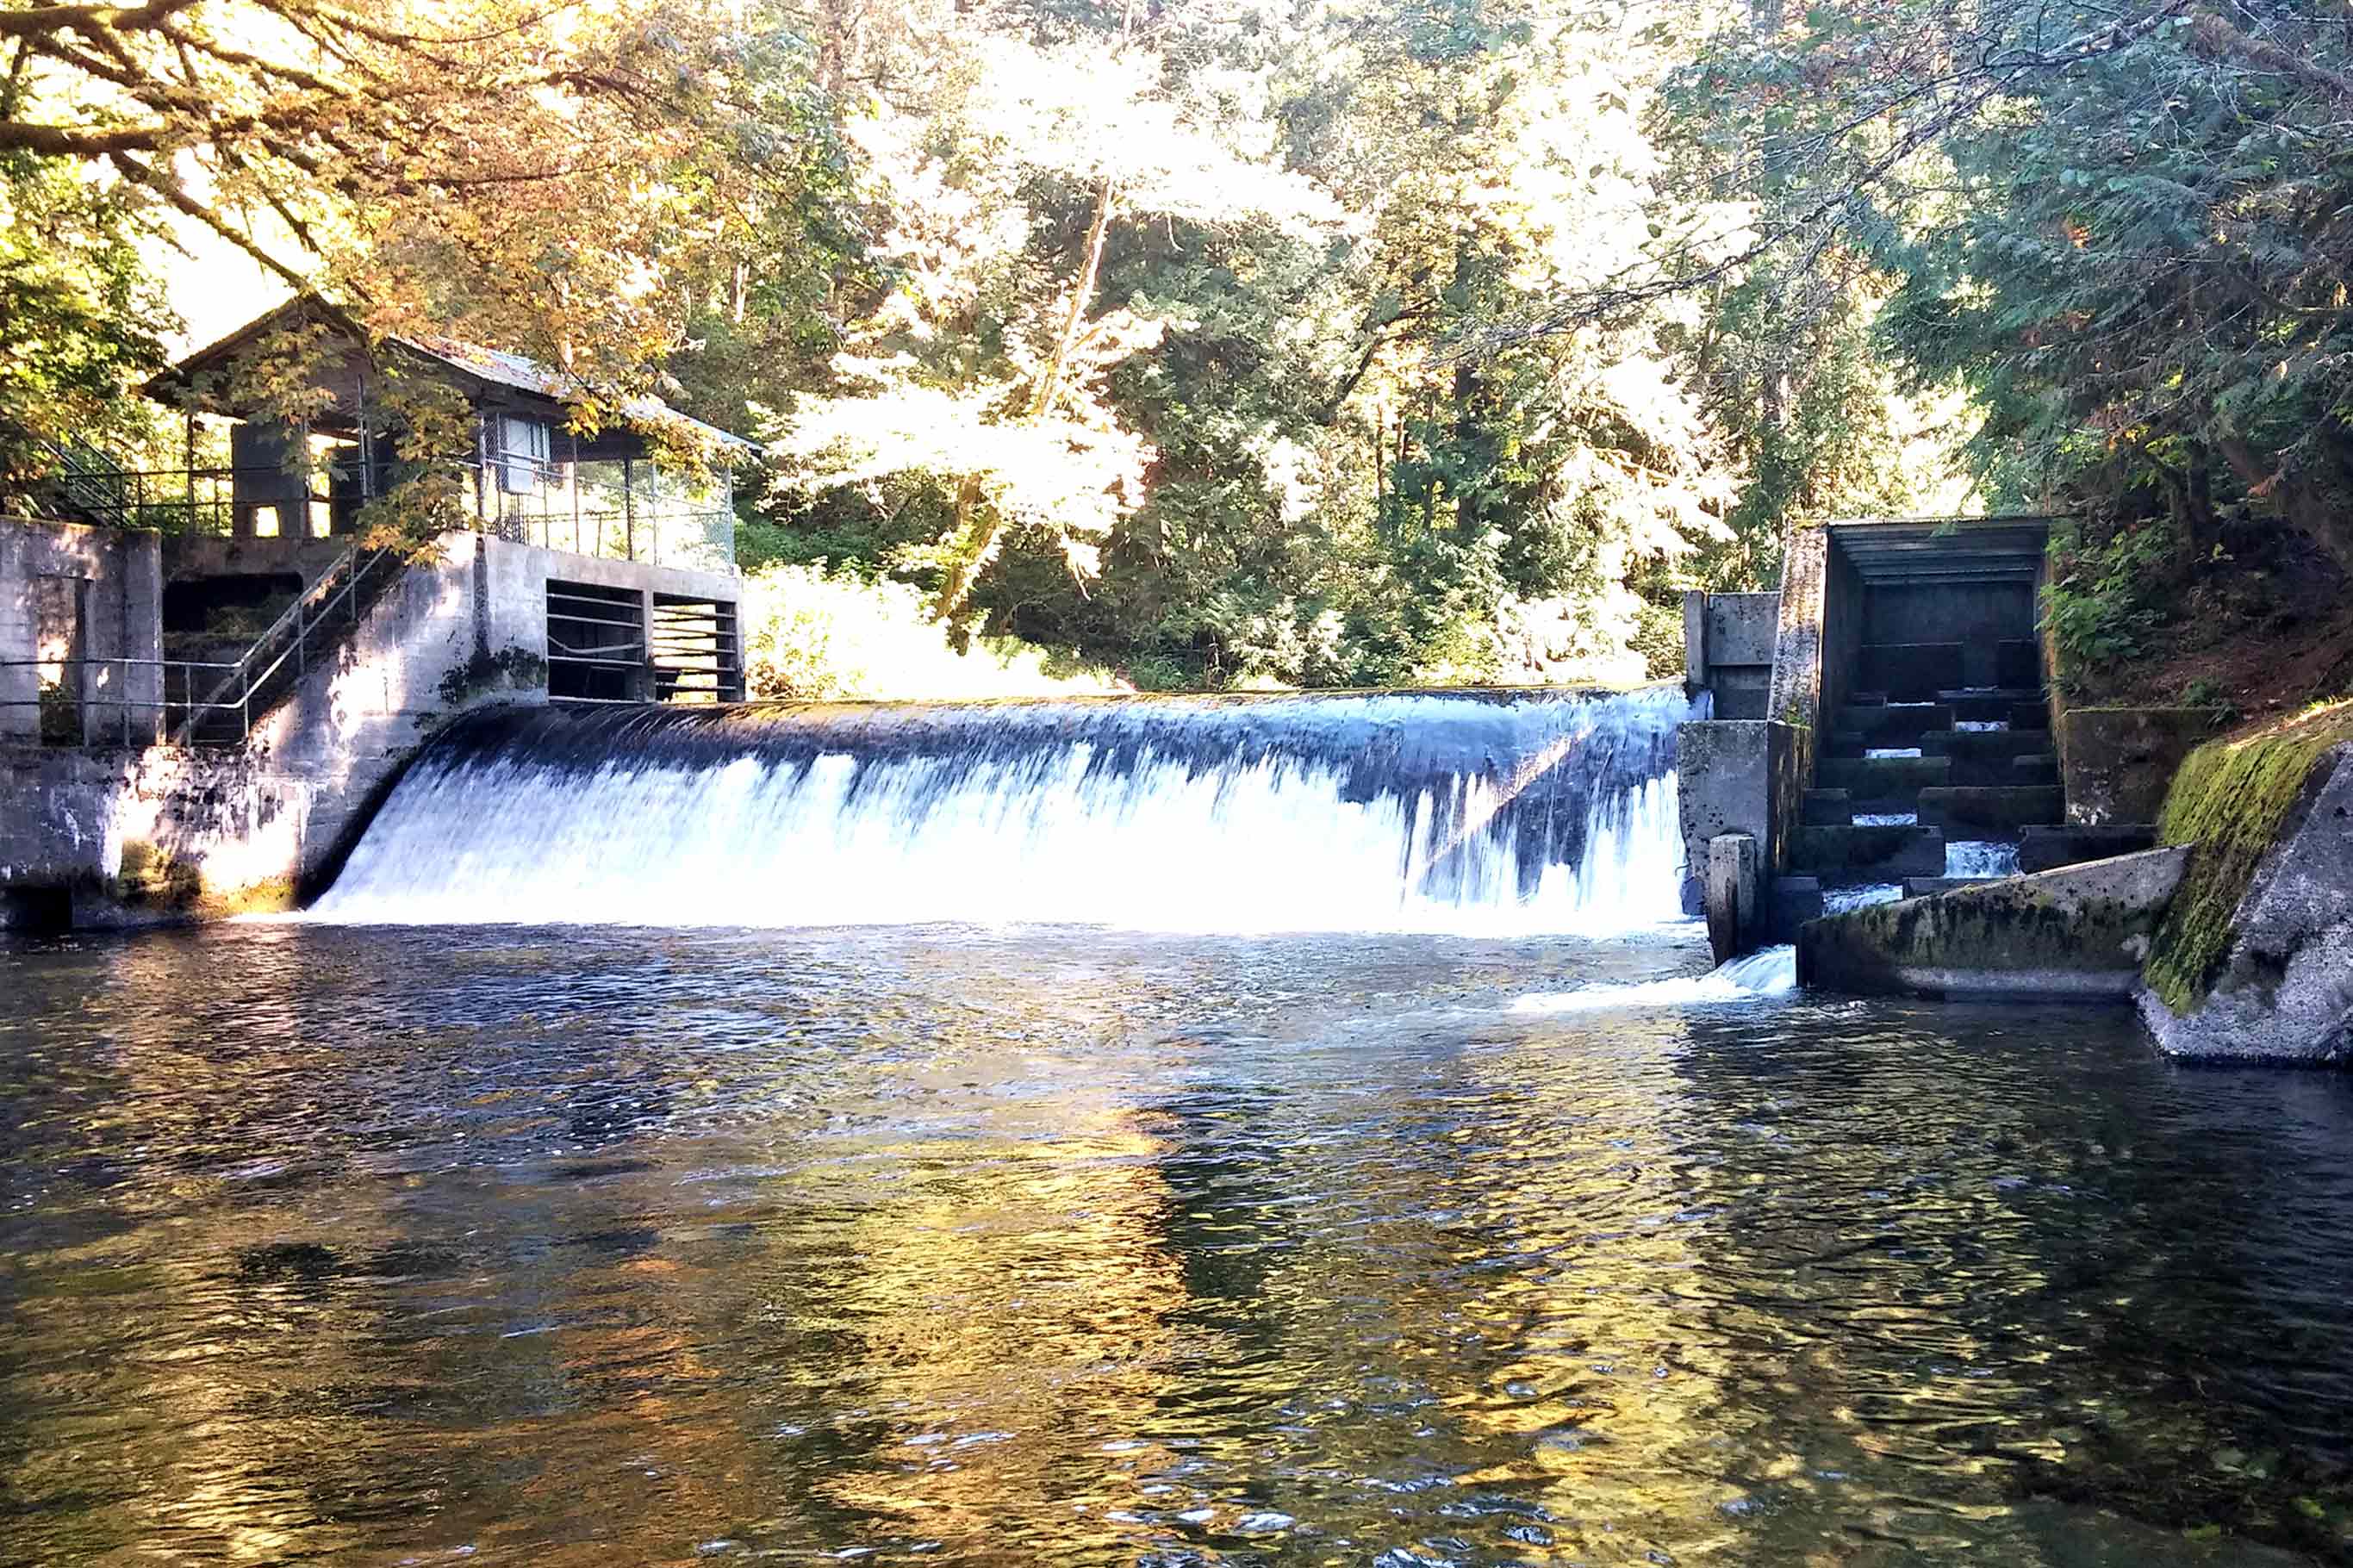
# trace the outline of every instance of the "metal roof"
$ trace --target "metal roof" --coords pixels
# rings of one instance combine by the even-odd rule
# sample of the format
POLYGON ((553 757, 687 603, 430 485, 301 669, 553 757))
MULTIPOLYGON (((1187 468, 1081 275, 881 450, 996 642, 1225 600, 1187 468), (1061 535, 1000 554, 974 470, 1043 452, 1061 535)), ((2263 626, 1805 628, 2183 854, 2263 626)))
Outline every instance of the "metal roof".
POLYGON ((2019 515, 1999 517, 1866 519, 1846 520, 1824 525, 1834 547, 1867 584, 1936 582, 2034 582, 2040 574, 2052 519, 2019 515))
MULTIPOLYGON (((518 392, 560 405, 587 389, 576 378, 526 356, 441 336, 388 335, 384 342, 448 367, 483 384, 518 392)), ((282 304, 187 357, 146 384, 147 395, 167 402, 173 391, 195 385, 196 374, 228 364, 246 346, 268 331, 321 317, 308 299, 297 298, 282 304)), ((621 407, 629 419, 645 424, 679 423, 728 447, 757 452, 757 443, 677 411, 657 397, 648 395, 628 399, 621 407)))

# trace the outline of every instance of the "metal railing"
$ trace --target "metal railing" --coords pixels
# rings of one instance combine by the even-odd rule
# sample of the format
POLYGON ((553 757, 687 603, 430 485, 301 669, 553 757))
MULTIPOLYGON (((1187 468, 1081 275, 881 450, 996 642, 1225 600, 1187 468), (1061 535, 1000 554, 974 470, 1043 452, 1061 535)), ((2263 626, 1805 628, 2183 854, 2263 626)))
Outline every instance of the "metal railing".
POLYGON ((180 743, 239 743, 251 730, 254 691, 238 663, 118 658, 0 660, 0 739, 59 746, 147 746, 161 743, 167 735, 195 737, 180 743))
POLYGON ((521 542, 600 557, 723 572, 733 570, 735 516, 726 499, 687 500, 632 475, 657 471, 642 459, 598 460, 620 471, 619 485, 583 480, 579 463, 533 464, 534 486, 522 492, 505 487, 514 461, 454 457, 426 463, 377 464, 366 468, 326 457, 305 468, 259 464, 152 470, 128 468, 83 445, 52 443, 55 494, 75 516, 106 525, 227 536, 238 532, 239 512, 267 508, 275 518, 273 538, 316 538, 353 533, 362 507, 392 486, 440 473, 456 483, 473 530, 521 542))
POLYGON ((126 657, 0 659, 0 740, 60 746, 238 745, 291 689, 313 660, 356 626, 370 605, 369 592, 396 575, 403 563, 396 552, 346 552, 235 661, 185 660, 126 657))
POLYGON ((361 591, 384 577, 388 565, 396 572, 401 558, 393 551, 361 552, 355 545, 339 557, 308 586, 229 668, 211 700, 192 709, 172 737, 179 744, 206 743, 199 721, 224 703, 232 691, 237 693, 247 723, 235 739, 241 742, 249 731, 251 718, 266 710, 307 671, 312 633, 323 628, 356 626, 366 607, 361 591))

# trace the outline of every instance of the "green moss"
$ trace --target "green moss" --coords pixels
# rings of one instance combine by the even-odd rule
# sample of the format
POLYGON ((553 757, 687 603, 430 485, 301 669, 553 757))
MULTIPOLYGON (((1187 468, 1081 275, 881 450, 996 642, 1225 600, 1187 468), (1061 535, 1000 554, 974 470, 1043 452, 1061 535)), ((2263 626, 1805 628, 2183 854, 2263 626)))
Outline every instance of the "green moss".
POLYGON ((106 880, 101 889, 112 900, 130 907, 181 908, 192 901, 200 890, 200 877, 194 863, 175 858, 146 841, 127 841, 122 845, 117 876, 106 880))
POLYGON ((2179 1016, 2201 1002, 2226 963, 2234 938, 2236 915, 2263 856, 2280 839, 2323 757, 2337 744, 2353 741, 2353 701, 2320 708, 2237 739, 2211 742, 2190 752, 2172 780, 2159 824, 2158 843, 2197 847, 2189 870, 2160 926, 2144 973, 2148 985, 2179 1016))

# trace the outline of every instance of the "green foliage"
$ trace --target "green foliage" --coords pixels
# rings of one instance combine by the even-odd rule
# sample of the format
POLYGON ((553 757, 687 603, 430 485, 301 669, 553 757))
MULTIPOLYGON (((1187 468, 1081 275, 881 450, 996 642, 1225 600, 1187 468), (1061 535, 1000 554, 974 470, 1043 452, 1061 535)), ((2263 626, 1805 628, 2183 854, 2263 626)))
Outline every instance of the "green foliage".
POLYGON ((2210 742, 2185 759, 2169 789, 2159 828, 2160 844, 2196 846, 2190 866, 2158 931, 2144 972, 2147 984, 2178 1016, 2194 1009, 2221 973, 2236 934, 2234 921, 2263 856, 2279 842, 2317 766, 2334 748, 2353 740, 2353 707, 2341 703, 2307 713, 2239 740, 2210 742))
POLYGON ((1686 676, 1686 650, 1683 613, 1680 603, 1671 605, 1645 602, 1638 611, 1636 631, 1630 645, 1644 659, 1644 675, 1651 679, 1667 679, 1686 676))
POLYGON ((154 411, 127 390, 164 366, 163 339, 176 324, 163 299, 160 280, 142 264, 134 238, 142 206, 133 195, 67 161, 0 151, 0 342, 7 345, 0 360, 0 510, 41 506, 44 483, 56 466, 50 444, 79 441, 119 446, 144 441, 153 427, 154 411))
POLYGON ((2043 626, 2053 635, 2060 654, 2063 682, 2070 680, 2069 671, 2113 664, 2141 656, 2164 616, 2154 596, 2158 568, 2170 552, 2170 543, 2161 527, 2128 524, 2115 531, 2105 541, 2094 542, 2077 525, 2063 524, 2053 530, 2052 551, 2054 574, 2042 592, 2043 626))

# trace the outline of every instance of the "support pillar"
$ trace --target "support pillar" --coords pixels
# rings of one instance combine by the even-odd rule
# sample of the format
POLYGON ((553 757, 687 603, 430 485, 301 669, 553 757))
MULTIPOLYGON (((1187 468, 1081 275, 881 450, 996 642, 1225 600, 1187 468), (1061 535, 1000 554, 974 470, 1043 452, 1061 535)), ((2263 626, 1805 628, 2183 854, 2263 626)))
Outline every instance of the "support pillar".
POLYGON ((1759 859, 1757 838, 1744 832, 1717 835, 1709 841, 1704 890, 1706 921, 1714 959, 1720 964, 1749 951, 1754 943, 1759 901, 1759 859))

